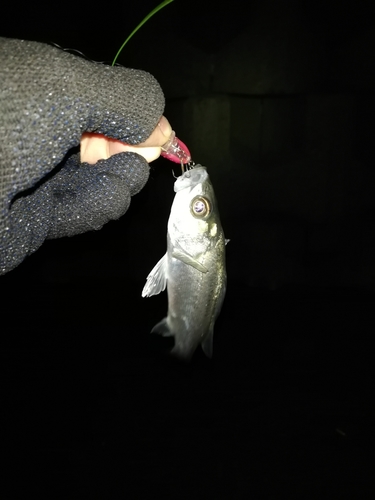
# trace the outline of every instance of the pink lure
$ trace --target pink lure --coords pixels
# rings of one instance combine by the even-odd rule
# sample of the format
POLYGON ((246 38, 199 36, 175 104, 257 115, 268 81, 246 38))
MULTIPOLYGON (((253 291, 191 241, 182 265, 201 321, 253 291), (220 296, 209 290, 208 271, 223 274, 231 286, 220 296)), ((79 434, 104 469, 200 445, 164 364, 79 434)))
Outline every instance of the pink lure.
POLYGON ((185 144, 180 140, 176 136, 174 131, 172 131, 172 135, 166 144, 162 148, 161 156, 170 160, 176 163, 183 164, 189 163, 191 159, 191 155, 189 150, 185 144))

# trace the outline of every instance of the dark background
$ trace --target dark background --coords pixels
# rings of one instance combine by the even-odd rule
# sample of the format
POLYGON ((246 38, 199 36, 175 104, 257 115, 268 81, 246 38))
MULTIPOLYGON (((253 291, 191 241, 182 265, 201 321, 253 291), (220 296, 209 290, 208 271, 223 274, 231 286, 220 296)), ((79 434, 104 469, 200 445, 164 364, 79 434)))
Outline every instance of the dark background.
MULTIPOLYGON (((147 23, 127 45, 118 63, 151 71, 160 82, 166 94, 166 114, 178 136, 188 144, 194 160, 207 166, 219 201, 222 223, 229 242, 227 249, 228 291, 222 312, 215 326, 214 359, 206 360, 199 348, 188 367, 163 356, 167 345, 147 333, 167 312, 167 294, 147 299, 140 298, 146 276, 165 251, 166 224, 174 194, 170 163, 161 158, 152 164, 150 180, 120 221, 111 222, 99 232, 48 242, 16 269, 0 279, 3 319, 1 342, 1 376, 2 449, 6 463, 0 498, 106 499, 135 498, 344 499, 375 498, 374 349, 375 228, 374 223, 375 39, 373 2, 232 1, 222 6, 213 4, 208 16, 199 1, 176 0, 147 23)), ((111 62, 124 39, 157 2, 101 4, 100 10, 92 4, 51 4, 48 11, 32 3, 21 8, 9 4, 0 19, 1 35, 55 43, 80 50, 90 59, 111 62)))

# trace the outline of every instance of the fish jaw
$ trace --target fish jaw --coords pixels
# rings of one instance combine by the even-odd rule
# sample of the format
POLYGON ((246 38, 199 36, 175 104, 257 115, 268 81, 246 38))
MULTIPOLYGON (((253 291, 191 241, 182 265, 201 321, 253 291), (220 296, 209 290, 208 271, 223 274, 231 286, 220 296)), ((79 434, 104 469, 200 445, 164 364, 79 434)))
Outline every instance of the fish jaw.
POLYGON ((197 166, 190 170, 188 170, 182 175, 178 177, 174 184, 174 190, 176 193, 184 189, 189 188, 191 189, 199 185, 203 185, 204 182, 208 181, 209 177, 207 171, 205 167, 197 166))

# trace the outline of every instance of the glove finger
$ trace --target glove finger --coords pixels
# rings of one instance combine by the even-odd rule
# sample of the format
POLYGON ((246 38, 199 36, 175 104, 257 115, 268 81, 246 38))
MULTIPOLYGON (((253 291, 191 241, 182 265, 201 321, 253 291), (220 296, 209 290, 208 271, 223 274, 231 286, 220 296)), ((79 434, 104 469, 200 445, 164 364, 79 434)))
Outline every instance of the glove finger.
POLYGON ((95 165, 82 164, 77 166, 78 157, 72 157, 64 168, 50 183, 47 195, 53 198, 53 214, 51 218, 48 234, 48 238, 55 238, 65 236, 72 236, 90 230, 99 230, 107 221, 118 219, 126 212, 130 204, 131 196, 139 192, 147 181, 149 174, 149 167, 147 163, 141 156, 134 153, 121 153, 106 160, 101 160, 95 165))
POLYGON ((79 164, 79 155, 72 156, 60 172, 32 192, 15 200, 8 213, 7 225, 0 238, 0 275, 10 271, 21 263, 25 257, 36 251, 42 244, 46 238, 55 238, 79 234, 89 230, 97 230, 110 220, 118 219, 126 212, 130 204, 131 196, 139 192, 147 181, 149 174, 149 164, 137 153, 121 153, 106 160, 101 160, 95 165, 79 164))

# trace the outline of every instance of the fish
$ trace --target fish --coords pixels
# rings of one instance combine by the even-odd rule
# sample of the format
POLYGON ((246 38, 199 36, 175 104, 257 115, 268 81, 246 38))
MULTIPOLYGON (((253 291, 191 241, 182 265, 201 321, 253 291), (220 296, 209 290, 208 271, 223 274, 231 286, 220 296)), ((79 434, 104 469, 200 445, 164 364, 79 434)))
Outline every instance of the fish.
POLYGON ((207 357, 212 358, 214 325, 219 314, 225 297, 227 279, 225 257, 225 248, 227 241, 224 236, 214 191, 206 167, 198 164, 178 177, 174 184, 175 196, 172 205, 167 228, 167 251, 148 275, 142 293, 142 297, 148 297, 159 294, 167 288, 168 298, 168 315, 153 327, 151 332, 174 337, 174 346, 171 351, 172 355, 184 360, 190 360, 196 349, 200 344, 207 357))

